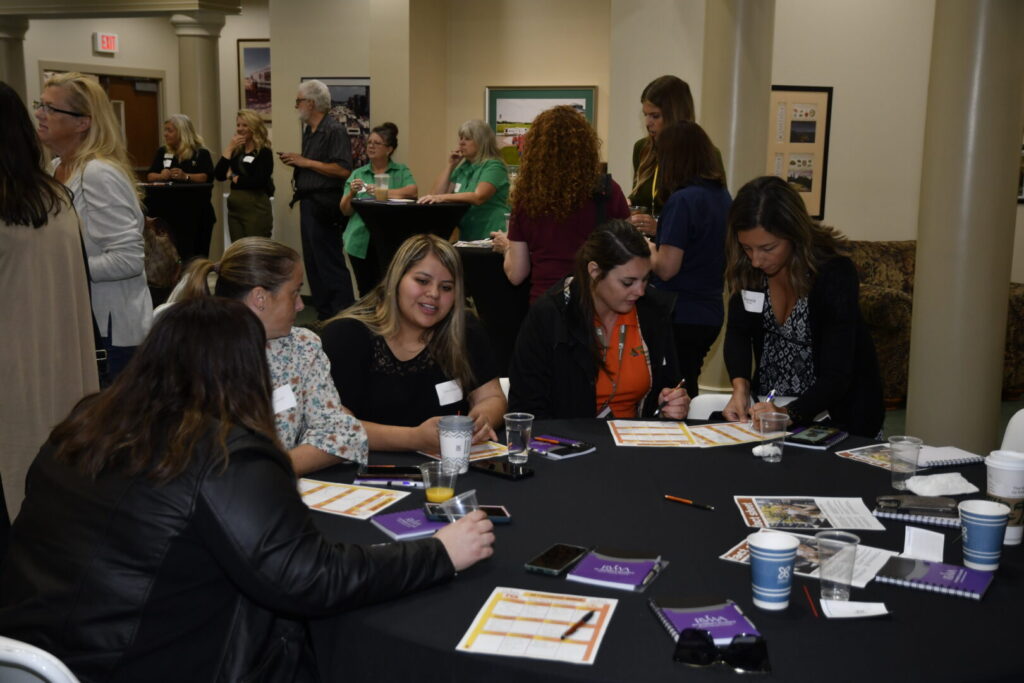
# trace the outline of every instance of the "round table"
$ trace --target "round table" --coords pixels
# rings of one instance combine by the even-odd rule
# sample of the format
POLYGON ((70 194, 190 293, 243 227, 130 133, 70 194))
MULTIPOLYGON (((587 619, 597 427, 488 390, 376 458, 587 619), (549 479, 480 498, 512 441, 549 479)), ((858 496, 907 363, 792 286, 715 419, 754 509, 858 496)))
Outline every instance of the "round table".
POLYGON ((466 203, 418 204, 414 202, 394 201, 378 201, 370 199, 356 199, 351 203, 368 227, 382 276, 386 272, 394 253, 407 238, 417 234, 431 233, 447 241, 470 206, 466 203))
MULTIPOLYGON (((818 582, 797 576, 788 610, 772 614, 752 606, 749 567, 717 558, 753 531, 744 526, 733 495, 859 496, 872 509, 876 496, 891 493, 888 471, 839 458, 834 453, 787 447, 782 463, 770 465, 751 455, 751 445, 702 449, 616 448, 606 423, 596 420, 555 420, 535 424, 534 434, 553 433, 596 443, 597 452, 557 463, 530 456, 536 476, 515 482, 473 471, 459 479, 457 490, 477 489, 480 504, 506 504, 514 520, 496 528, 495 555, 441 586, 378 605, 361 608, 312 624, 313 638, 323 680, 508 681, 631 681, 722 680, 725 671, 692 669, 672 661, 673 643, 646 603, 650 597, 717 595, 735 600, 766 638, 776 681, 967 681, 1020 680, 1018 607, 1024 603, 1024 546, 1004 548, 1002 564, 982 602, 872 582, 852 592, 852 600, 885 602, 894 615, 884 619, 838 620, 814 617, 802 591, 805 584, 817 599, 818 582), (457 652, 456 646, 495 586, 618 598, 619 602, 593 666, 457 652), (522 564, 555 542, 659 552, 671 565, 642 593, 630 593, 525 572, 522 564), (716 506, 712 512, 664 500, 666 493, 716 506)), ((369 523, 313 512, 315 523, 327 537, 344 542, 379 543, 389 539, 369 523)), ((905 522, 883 520, 887 531, 855 531, 865 545, 901 551, 905 522)), ((929 527, 946 535, 945 562, 962 564, 959 530, 929 527)), ((425 459, 413 454, 373 454, 370 462, 415 463, 425 459)), ((353 469, 337 466, 313 477, 352 482, 353 469)), ((387 511, 415 508, 423 504, 423 491, 416 490, 387 511)), ((958 468, 970 480, 984 487, 984 466, 958 468)), ((850 436, 839 449, 865 445, 870 442, 850 436)))

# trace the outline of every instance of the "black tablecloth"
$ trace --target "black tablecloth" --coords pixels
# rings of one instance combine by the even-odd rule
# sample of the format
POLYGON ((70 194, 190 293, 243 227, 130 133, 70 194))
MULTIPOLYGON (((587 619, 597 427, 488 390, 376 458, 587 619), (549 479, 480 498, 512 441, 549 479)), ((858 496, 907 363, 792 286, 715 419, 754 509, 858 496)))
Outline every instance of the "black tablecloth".
POLYGON ((471 296, 491 343, 500 376, 508 376, 508 367, 518 332, 529 306, 530 279, 518 285, 511 285, 503 270, 503 255, 493 252, 490 248, 472 247, 457 247, 463 262, 467 295, 471 296))
MULTIPOLYGON (((995 580, 981 602, 871 582, 866 589, 853 589, 852 600, 885 602, 894 615, 873 620, 830 620, 813 616, 801 589, 805 584, 817 598, 818 582, 797 577, 788 610, 778 613, 765 612, 752 605, 749 568, 717 557, 753 531, 744 526, 732 497, 737 494, 859 496, 871 507, 876 496, 890 492, 888 471, 840 459, 830 452, 787 448, 781 464, 768 464, 750 455, 750 445, 712 449, 615 448, 606 424, 595 420, 543 422, 536 431, 576 436, 598 444, 598 452, 557 463, 530 457, 537 476, 514 482, 475 472, 461 477, 456 490, 477 489, 480 503, 508 505, 513 524, 496 527, 496 555, 442 586, 393 601, 359 609, 313 624, 313 637, 324 680, 374 681, 632 681, 721 680, 727 671, 692 669, 672 661, 673 644, 646 604, 651 596, 714 594, 734 599, 767 639, 776 681, 970 681, 1021 680, 1020 611, 1024 606, 1024 545, 1005 549, 995 580), (455 647, 495 586, 613 597, 620 600, 593 666, 456 652, 455 647), (671 563, 645 593, 633 594, 524 572, 523 563, 555 542, 654 551, 671 563), (664 500, 666 492, 716 506, 714 513, 664 500)), ((369 523, 314 512, 315 523, 330 539, 371 544, 389 539, 369 523)), ((902 551, 905 523, 886 520, 887 531, 856 531, 865 545, 902 551)), ((945 562, 963 563, 958 531, 929 527, 946 535, 945 562)), ((410 454, 382 454, 372 462, 414 463, 424 459, 410 454)), ((415 491, 388 511, 417 507, 423 503, 423 492, 415 491)), ((983 465, 959 469, 972 482, 984 486, 983 465)), ((327 471, 322 478, 351 482, 352 472, 339 467, 327 471)), ((852 436, 840 448, 868 443, 852 436)))
POLYGON ((212 221, 211 202, 213 183, 197 183, 179 182, 177 183, 150 183, 144 184, 146 214, 151 217, 163 218, 167 224, 169 233, 183 263, 198 255, 208 256, 210 245, 207 230, 212 221))
POLYGON ((394 254, 402 243, 409 237, 417 234, 430 233, 448 240, 470 205, 465 203, 453 203, 423 204, 399 202, 380 202, 369 199, 356 199, 352 203, 369 230, 382 276, 386 271, 394 254))

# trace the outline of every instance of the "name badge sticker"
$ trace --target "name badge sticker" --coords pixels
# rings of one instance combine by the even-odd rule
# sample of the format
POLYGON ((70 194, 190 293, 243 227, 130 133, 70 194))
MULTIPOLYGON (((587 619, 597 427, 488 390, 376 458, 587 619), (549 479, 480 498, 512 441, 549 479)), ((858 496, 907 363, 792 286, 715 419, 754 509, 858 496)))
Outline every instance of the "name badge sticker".
POLYGON ((279 414, 297 406, 297 402, 290 384, 285 384, 274 389, 272 396, 272 402, 274 413, 279 414))
POLYGON ((245 163, 251 163, 254 161, 255 157, 252 155, 247 155, 242 158, 242 162, 245 163))
POLYGON ((454 380, 444 382, 434 385, 438 396, 439 404, 443 406, 459 402, 463 399, 463 393, 460 385, 454 380))
POLYGON ((744 307, 747 312, 754 313, 762 313, 766 295, 762 292, 758 292, 747 290, 742 290, 741 295, 744 307))
POLYGON ((170 168, 172 163, 172 159, 170 158, 164 158, 163 161, 163 168, 170 168))
POLYGON ((453 193, 459 193, 461 189, 461 183, 455 183, 453 189, 453 193))

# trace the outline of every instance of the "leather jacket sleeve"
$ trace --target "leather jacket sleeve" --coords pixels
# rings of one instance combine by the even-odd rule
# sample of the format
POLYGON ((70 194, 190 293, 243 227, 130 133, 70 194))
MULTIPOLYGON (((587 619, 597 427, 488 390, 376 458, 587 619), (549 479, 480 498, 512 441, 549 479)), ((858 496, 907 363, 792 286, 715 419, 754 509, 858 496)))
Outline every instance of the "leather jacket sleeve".
POLYGON ((267 447, 254 446, 232 451, 230 465, 222 471, 214 464, 200 483, 194 520, 199 535, 240 590, 262 606, 295 616, 312 617, 333 614, 342 609, 394 597, 440 582, 454 575, 454 570, 442 543, 435 539, 367 546, 332 544, 323 538, 310 519, 310 513, 298 494, 293 474, 267 447))

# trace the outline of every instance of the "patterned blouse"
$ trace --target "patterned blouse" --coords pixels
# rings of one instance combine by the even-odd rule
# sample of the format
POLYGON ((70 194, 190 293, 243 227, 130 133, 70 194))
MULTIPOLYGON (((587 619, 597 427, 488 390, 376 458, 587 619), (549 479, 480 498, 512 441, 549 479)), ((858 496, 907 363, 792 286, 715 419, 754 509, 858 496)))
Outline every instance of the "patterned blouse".
POLYGON ((773 389, 778 396, 802 396, 815 382, 812 340, 807 296, 799 298, 788 318, 780 326, 771 307, 770 292, 766 286, 766 294, 762 317, 765 330, 764 343, 759 369, 759 393, 765 395, 773 389))
POLYGON ((267 344, 267 358, 276 399, 279 387, 290 384, 295 405, 279 412, 275 416, 278 435, 285 448, 290 449, 302 444, 309 444, 330 454, 363 463, 367 462, 368 452, 367 434, 358 419, 344 411, 330 372, 330 362, 324 353, 319 336, 304 328, 292 327, 289 335, 269 340, 267 344))

